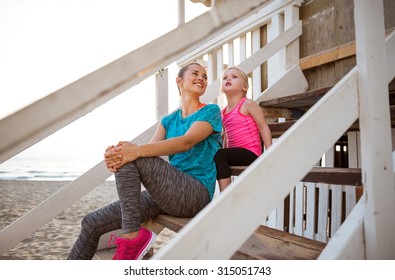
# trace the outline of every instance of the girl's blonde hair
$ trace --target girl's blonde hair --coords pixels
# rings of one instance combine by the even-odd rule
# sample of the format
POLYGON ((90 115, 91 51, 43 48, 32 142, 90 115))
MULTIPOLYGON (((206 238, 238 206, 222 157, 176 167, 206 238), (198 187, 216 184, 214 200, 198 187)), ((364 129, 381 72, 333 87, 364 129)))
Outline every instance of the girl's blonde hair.
POLYGON ((221 80, 222 80, 225 74, 228 70, 232 70, 233 69, 239 72, 240 76, 241 75, 247 86, 246 90, 244 92, 244 96, 248 95, 247 94, 248 86, 249 88, 248 78, 247 74, 240 68, 236 66, 232 66, 227 68, 222 72, 221 76, 221 80))

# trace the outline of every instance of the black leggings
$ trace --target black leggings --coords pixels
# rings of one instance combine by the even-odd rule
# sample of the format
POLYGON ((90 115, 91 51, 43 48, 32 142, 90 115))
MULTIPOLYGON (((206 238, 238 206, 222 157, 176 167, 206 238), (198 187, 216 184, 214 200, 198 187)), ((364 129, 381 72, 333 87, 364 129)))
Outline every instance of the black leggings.
POLYGON ((235 147, 236 148, 225 148, 218 150, 216 154, 214 159, 216 164, 217 174, 217 178, 218 180, 231 177, 231 171, 230 166, 248 166, 259 157, 248 149, 235 147))
POLYGON ((115 174, 116 183, 119 201, 113 203, 86 215, 82 221, 80 234, 71 251, 67 259, 92 259, 96 251, 99 240, 102 234, 122 228, 122 233, 127 233, 139 230, 141 224, 155 217, 159 214, 168 214, 173 216, 186 217, 193 217, 209 203, 210 199, 208 191, 200 182, 187 174, 180 171, 166 161, 159 157, 153 157, 149 158, 140 158, 131 163, 126 164, 119 169, 115 174), (142 184, 147 191, 141 191, 142 184))

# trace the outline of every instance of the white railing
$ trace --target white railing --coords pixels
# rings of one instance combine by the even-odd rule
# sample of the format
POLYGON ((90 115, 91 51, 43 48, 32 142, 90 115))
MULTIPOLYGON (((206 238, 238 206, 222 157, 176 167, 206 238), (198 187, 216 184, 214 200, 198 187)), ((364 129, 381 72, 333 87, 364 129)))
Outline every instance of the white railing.
POLYGON ((290 193, 289 206, 289 220, 287 224, 288 231, 297 235, 306 237, 310 239, 321 241, 326 243, 337 231, 340 227, 342 223, 348 216, 358 201, 357 191, 357 187, 352 185, 340 185, 306 182, 299 182, 290 193))
MULTIPOLYGON (((277 205, 261 223, 263 225, 304 237, 326 243, 336 232, 355 206, 362 194, 362 187, 356 177, 352 183, 342 184, 329 183, 320 183, 305 181, 298 182, 294 187, 286 198, 277 205)), ((237 180, 237 176, 233 179, 237 180)))

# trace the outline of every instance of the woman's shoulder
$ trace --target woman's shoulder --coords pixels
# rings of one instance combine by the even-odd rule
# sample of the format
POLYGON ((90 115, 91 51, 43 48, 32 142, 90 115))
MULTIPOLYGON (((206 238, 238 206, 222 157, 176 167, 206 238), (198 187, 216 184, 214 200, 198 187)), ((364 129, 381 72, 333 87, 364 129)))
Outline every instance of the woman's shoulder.
POLYGON ((222 127, 221 114, 220 107, 216 104, 207 104, 207 105, 200 109, 195 115, 195 120, 198 121, 205 121, 210 123, 214 126, 215 126, 216 131, 220 127, 222 127))
POLYGON ((219 116, 221 115, 221 111, 220 107, 216 104, 207 104, 199 110, 200 114, 205 116, 216 117, 218 114, 219 116))
POLYGON ((162 125, 166 125, 170 120, 175 118, 176 116, 177 118, 179 114, 180 116, 180 109, 176 109, 176 110, 164 116, 161 121, 162 125))

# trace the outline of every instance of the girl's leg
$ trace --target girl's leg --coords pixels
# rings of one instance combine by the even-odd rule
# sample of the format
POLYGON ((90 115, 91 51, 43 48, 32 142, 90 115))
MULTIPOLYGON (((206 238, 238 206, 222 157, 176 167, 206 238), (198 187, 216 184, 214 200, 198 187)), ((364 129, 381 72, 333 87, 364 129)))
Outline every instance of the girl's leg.
POLYGON ((217 174, 217 178, 219 185, 220 191, 223 191, 231 182, 231 171, 230 166, 246 166, 250 165, 253 161, 257 159, 258 156, 252 152, 246 149, 242 148, 224 148, 219 150, 218 150, 216 154, 214 159, 216 164, 217 174))
POLYGON ((228 178, 218 179, 219 188, 220 192, 224 191, 227 186, 231 183, 231 177, 226 177, 228 178))
POLYGON ((122 211, 122 225, 123 233, 129 233, 138 231, 141 223, 153 218, 162 213, 166 213, 174 216, 187 217, 192 217, 207 205, 210 201, 208 191, 201 183, 190 176, 180 171, 166 161, 159 157, 152 157, 148 158, 140 158, 133 162, 122 166, 115 174, 118 194, 122 211), (140 199, 141 185, 142 183, 148 192, 144 199, 140 199))

